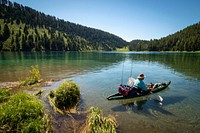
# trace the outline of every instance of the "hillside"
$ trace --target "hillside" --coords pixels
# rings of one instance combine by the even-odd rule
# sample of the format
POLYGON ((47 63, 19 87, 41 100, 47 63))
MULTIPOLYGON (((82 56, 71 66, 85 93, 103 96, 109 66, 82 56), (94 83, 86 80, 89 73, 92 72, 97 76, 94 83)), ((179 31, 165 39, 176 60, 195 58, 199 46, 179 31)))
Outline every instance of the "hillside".
MULTIPOLYGON (((139 46, 140 43, 144 43, 145 41, 146 40, 141 40, 137 39, 138 40, 133 40, 130 42, 129 43, 129 50, 132 51, 141 51, 142 50, 139 46)), ((146 42, 147 42, 148 41, 146 41, 146 42)))
POLYGON ((0 50, 13 51, 73 51, 96 50, 114 50, 117 48, 121 48, 128 43, 121 38, 115 35, 103 31, 73 23, 51 16, 35 10, 29 7, 21 5, 15 2, 13 3, 7 0, 0 0, 0 50))
POLYGON ((156 39, 148 41, 140 41, 136 43, 129 42, 129 50, 142 51, 146 50, 149 51, 199 51, 200 49, 200 22, 198 23, 197 23, 187 27, 186 28, 175 33, 166 37, 164 37, 160 39, 156 39))

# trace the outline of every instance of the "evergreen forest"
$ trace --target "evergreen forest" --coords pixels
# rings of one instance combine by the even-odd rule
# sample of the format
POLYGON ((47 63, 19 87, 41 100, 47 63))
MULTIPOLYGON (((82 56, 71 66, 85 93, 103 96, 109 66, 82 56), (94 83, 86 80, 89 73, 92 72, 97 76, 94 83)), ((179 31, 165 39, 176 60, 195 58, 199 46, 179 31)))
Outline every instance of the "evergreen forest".
POLYGON ((132 51, 200 51, 200 22, 197 23, 187 27, 186 28, 166 37, 164 37, 160 39, 154 39, 149 41, 141 40, 134 40, 129 43, 129 50, 132 51))
POLYGON ((128 47, 129 51, 200 51, 200 22, 189 26, 175 33, 159 39, 143 40, 134 40, 130 42, 127 42, 121 38, 115 35, 101 30, 88 27, 77 24, 54 17, 56 16, 47 15, 41 12, 35 10, 29 7, 7 0, 0 0, 0 51, 88 51, 95 50, 112 51, 118 48, 128 47))
POLYGON ((100 30, 84 26, 70 22, 57 18, 54 16, 47 15, 41 12, 35 10, 29 7, 7 0, 0 0, 0 50, 7 51, 78 51, 99 50, 103 50, 110 51, 119 48, 123 47, 128 43, 119 37, 110 33, 100 30))

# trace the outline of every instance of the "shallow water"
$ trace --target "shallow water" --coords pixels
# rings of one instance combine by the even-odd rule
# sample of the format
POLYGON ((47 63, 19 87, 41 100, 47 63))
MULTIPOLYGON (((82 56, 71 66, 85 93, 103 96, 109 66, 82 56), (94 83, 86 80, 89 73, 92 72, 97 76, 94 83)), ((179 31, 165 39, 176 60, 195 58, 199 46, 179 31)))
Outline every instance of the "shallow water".
POLYGON ((124 132, 128 133, 137 132, 199 132, 200 128, 200 101, 199 97, 200 81, 200 54, 196 53, 188 53, 140 52, 126 52, 122 53, 114 52, 74 52, 24 53, 18 53, 0 52, 0 82, 21 80, 26 75, 31 66, 38 65, 43 79, 47 80, 54 79, 59 81, 54 83, 49 87, 44 88, 48 90, 55 88, 65 81, 72 80, 78 84, 81 90, 81 97, 82 101, 79 107, 86 109, 92 106, 100 107, 105 115, 110 114, 114 115, 119 123, 119 132, 124 132), (117 88, 120 83, 126 83, 128 78, 131 76, 136 77, 141 72, 145 74, 145 84, 172 80, 171 85, 164 91, 157 93, 165 100, 161 103, 155 100, 157 95, 123 100, 116 100, 108 101, 105 97, 116 92, 117 88))

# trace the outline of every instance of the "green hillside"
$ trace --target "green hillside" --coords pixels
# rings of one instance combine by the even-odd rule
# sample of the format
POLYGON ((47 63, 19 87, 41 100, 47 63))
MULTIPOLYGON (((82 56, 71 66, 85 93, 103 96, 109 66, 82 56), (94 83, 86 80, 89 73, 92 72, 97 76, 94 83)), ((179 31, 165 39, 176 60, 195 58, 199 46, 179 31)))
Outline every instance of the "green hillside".
POLYGON ((41 12, 35 10, 29 7, 21 5, 15 2, 13 3, 7 0, 0 0, 0 50, 13 51, 74 51, 97 50, 115 50, 116 48, 120 48, 125 46, 127 42, 121 38, 115 35, 103 31, 73 23, 59 19, 53 16, 47 15, 41 12))
POLYGON ((129 43, 129 50, 142 51, 146 50, 149 51, 199 51, 200 49, 200 22, 198 23, 197 23, 187 27, 186 28, 166 37, 164 37, 160 39, 156 39, 148 41, 135 41, 137 42, 133 41, 129 43))

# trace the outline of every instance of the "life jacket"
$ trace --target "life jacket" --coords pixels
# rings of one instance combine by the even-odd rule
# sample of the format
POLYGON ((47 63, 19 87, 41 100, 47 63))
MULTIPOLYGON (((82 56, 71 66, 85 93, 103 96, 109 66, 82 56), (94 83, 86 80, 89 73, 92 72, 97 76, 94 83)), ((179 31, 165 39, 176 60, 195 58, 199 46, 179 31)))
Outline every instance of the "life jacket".
POLYGON ((131 87, 127 85, 120 84, 120 86, 118 88, 118 93, 123 95, 124 96, 128 96, 129 92, 131 91, 131 87))

